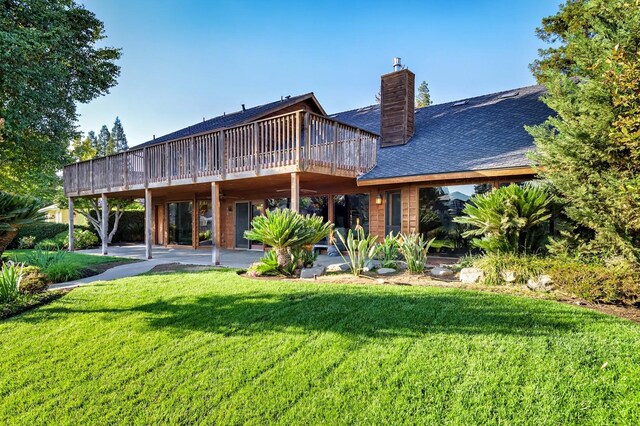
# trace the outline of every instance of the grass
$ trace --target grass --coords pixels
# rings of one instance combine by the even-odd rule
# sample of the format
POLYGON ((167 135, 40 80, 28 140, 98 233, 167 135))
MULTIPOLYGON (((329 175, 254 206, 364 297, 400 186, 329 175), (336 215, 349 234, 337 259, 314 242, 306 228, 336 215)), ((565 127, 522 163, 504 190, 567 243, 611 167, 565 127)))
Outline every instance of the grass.
POLYGON ((573 306, 555 302, 452 289, 418 287, 345 285, 256 280, 239 277, 232 270, 148 275, 79 288, 52 303, 0 323, 0 423, 5 424, 138 424, 175 423, 234 424, 244 423, 315 424, 639 424, 640 415, 640 325, 573 306))
MULTIPOLYGON (((96 269, 97 266, 118 262, 133 262, 136 260, 127 258, 110 256, 104 256, 90 255, 72 252, 65 252, 65 262, 81 268, 96 269)), ((26 262, 28 255, 34 250, 9 250, 4 252, 3 257, 19 262, 26 262)))

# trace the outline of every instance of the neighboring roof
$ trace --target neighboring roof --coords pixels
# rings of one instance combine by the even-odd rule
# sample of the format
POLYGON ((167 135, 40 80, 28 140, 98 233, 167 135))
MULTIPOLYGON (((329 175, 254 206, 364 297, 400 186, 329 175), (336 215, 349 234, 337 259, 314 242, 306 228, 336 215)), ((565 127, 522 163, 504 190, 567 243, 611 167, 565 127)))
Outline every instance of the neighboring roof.
POLYGON ((278 110, 302 101, 310 99, 317 105, 320 111, 323 111, 312 92, 307 94, 291 97, 286 97, 277 101, 245 109, 244 111, 239 111, 212 118, 162 136, 135 146, 131 149, 136 149, 142 147, 156 144, 176 139, 184 138, 192 135, 224 128, 231 127, 256 120, 278 110))
MULTIPOLYGON (((545 90, 542 86, 531 86, 438 105, 433 105, 416 110, 414 136, 404 145, 378 149, 376 167, 361 177, 360 180, 379 179, 430 174, 530 166, 526 153, 534 148, 533 138, 526 132, 523 126, 541 124, 554 113, 539 99, 545 90)), ((379 104, 367 107, 343 112, 329 116, 336 120, 380 134, 380 109, 379 104)))

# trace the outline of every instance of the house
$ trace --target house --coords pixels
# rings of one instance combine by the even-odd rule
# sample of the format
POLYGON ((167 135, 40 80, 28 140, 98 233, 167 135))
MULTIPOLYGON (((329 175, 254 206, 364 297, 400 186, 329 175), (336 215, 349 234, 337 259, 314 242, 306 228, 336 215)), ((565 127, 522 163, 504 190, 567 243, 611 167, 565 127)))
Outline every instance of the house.
MULTIPOLYGON (((219 260, 217 248, 240 249, 262 249, 261 245, 243 238, 253 217, 273 208, 286 207, 305 213, 316 213, 335 223, 337 228, 352 228, 359 224, 374 235, 382 236, 390 232, 432 232, 446 240, 453 231, 451 219, 428 214, 430 204, 445 194, 458 194, 455 199, 462 200, 481 188, 532 179, 534 173, 525 154, 533 148, 533 140, 523 127, 540 123, 553 113, 539 100, 545 89, 539 86, 526 87, 418 109, 414 107, 415 76, 396 62, 393 72, 381 76, 381 104, 328 115, 313 93, 284 98, 271 103, 216 117, 146 142, 125 152, 69 165, 64 168, 64 188, 71 209, 75 197, 101 197, 104 207, 110 198, 128 197, 145 198, 147 231, 146 235, 147 255, 151 257, 152 244, 190 246, 195 249, 212 247, 213 262, 219 260)), ((460 205, 444 208, 444 215, 460 214, 460 205)))

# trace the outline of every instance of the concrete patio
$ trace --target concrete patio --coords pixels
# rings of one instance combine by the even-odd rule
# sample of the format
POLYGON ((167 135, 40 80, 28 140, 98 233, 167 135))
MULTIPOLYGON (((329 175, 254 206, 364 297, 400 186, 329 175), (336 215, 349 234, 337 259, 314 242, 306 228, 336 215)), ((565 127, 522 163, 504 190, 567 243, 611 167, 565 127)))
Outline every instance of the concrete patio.
MULTIPOLYGON (((163 263, 174 263, 198 265, 212 265, 211 249, 200 249, 196 250, 189 248, 169 248, 162 246, 153 246, 153 260, 163 263)), ((263 255, 263 251, 235 250, 221 249, 220 254, 220 266, 238 268, 247 268, 263 255)), ((145 260, 145 247, 142 243, 129 245, 109 246, 108 255, 145 260)), ((317 260, 316 264, 325 266, 343 262, 341 257, 332 257, 325 255, 320 255, 317 260)), ((99 249, 81 250, 76 251, 80 253, 94 255, 101 255, 101 250, 99 249)))

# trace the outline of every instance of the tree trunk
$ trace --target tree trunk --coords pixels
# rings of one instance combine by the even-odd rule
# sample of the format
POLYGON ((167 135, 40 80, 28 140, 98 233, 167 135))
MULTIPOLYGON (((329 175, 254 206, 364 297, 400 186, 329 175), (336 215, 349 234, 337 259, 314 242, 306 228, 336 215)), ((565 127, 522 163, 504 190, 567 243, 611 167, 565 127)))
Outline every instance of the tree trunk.
POLYGON ((287 249, 288 248, 283 248, 279 247, 281 248, 273 248, 276 252, 278 264, 279 267, 282 268, 286 267, 290 262, 291 261, 291 257, 287 249))
POLYGON ((4 252, 6 250, 8 246, 13 240, 17 234, 18 233, 18 229, 14 230, 16 231, 7 231, 0 233, 0 259, 1 259, 4 252))

